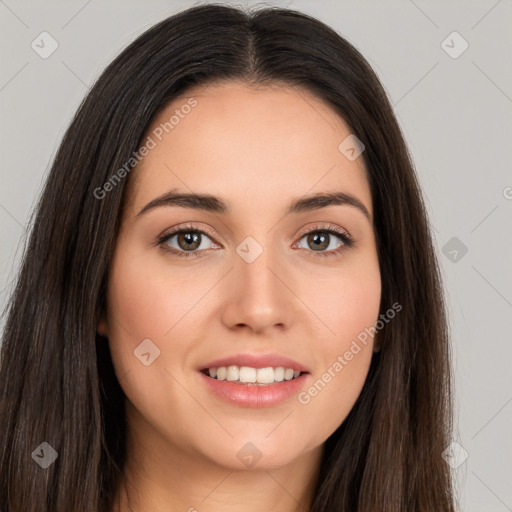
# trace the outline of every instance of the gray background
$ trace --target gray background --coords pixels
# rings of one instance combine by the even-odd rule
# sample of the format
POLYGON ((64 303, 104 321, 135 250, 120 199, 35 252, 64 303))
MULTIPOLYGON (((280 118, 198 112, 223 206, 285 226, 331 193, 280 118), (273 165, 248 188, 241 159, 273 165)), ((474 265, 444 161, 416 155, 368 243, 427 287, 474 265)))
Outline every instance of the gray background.
MULTIPOLYGON (((370 62, 386 88, 414 159, 432 219, 447 292, 452 329, 457 411, 456 431, 449 461, 459 482, 460 509, 469 512, 512 512, 512 386, 510 368, 512 357, 512 273, 509 266, 512 259, 512 184, 511 161, 512 105, 512 1, 504 0, 452 2, 411 0, 380 2, 286 0, 258 4, 289 6, 320 18, 353 43, 370 62), (458 58, 452 58, 462 47, 463 41, 448 35, 455 31, 470 45, 458 58)), ((182 1, 53 1, 40 4, 11 0, 0 1, 1 74, 0 79, 1 145, 2 163, 0 173, 0 305, 4 306, 20 261, 27 222, 66 126, 95 78, 119 51, 154 23, 195 3, 182 1), (59 43, 56 51, 44 60, 30 46, 46 30, 59 43)), ((252 5, 256 2, 244 2, 236 5, 252 5)))

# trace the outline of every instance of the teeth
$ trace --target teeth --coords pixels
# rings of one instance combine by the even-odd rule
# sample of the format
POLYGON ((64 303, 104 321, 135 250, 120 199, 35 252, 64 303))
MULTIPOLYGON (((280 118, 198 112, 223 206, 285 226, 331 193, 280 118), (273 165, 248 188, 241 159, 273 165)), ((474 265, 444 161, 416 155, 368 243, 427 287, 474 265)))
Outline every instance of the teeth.
MULTIPOLYGON (((240 367, 239 370, 239 379, 237 379, 241 382, 248 383, 255 383, 257 380, 257 374, 258 370, 254 368, 248 367, 240 367)), ((259 383, 262 380, 258 380, 259 383)))
POLYGON ((244 383, 267 384, 271 384, 275 382, 280 382, 284 380, 291 380, 300 376, 301 372, 289 368, 279 367, 275 367, 256 368, 244 366, 231 365, 226 367, 215 367, 207 369, 209 376, 218 380, 224 380, 244 383))
POLYGON ((234 365, 232 365, 227 367, 226 378, 227 381, 232 381, 239 380, 239 367, 234 365))
POLYGON ((283 367, 278 367, 274 369, 274 380, 280 382, 284 380, 285 370, 283 367))

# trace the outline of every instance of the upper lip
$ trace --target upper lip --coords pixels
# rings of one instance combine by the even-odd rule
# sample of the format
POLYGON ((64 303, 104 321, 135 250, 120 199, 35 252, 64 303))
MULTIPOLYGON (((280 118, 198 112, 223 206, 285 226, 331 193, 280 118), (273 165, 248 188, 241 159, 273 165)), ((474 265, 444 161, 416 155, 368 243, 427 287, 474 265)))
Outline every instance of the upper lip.
POLYGON ((294 371, 309 372, 305 366, 298 362, 290 358, 274 353, 261 354, 241 353, 208 362, 199 369, 202 371, 214 367, 225 367, 233 365, 242 366, 246 366, 255 368, 276 367, 281 367, 293 369, 294 371))

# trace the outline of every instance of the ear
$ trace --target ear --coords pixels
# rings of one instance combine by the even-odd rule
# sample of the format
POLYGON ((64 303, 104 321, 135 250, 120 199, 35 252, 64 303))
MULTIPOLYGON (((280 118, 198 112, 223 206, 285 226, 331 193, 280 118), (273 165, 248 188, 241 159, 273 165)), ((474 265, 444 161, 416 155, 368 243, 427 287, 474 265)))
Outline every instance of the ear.
POLYGON ((108 324, 106 318, 106 316, 104 312, 102 312, 99 319, 97 329, 98 334, 104 337, 108 338, 108 324))

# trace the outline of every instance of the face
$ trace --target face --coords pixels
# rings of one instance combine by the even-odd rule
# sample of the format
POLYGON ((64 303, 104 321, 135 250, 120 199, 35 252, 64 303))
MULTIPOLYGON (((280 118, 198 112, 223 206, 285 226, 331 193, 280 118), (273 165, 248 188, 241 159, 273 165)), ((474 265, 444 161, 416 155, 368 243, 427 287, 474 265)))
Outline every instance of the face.
MULTIPOLYGON (((346 418, 362 389, 372 357, 373 343, 371 336, 362 344, 360 334, 377 322, 382 286, 373 225, 371 194, 362 157, 348 159, 338 146, 352 133, 348 125, 317 97, 302 89, 275 86, 256 89, 235 82, 192 88, 158 114, 144 139, 146 154, 133 172, 109 278, 106 314, 101 320, 97 330, 108 338, 116 373, 126 395, 128 420, 145 444, 159 447, 155 456, 179 450, 196 459, 233 469, 244 468, 243 454, 258 456, 257 468, 281 467, 320 447, 346 418), (305 373, 298 378, 261 386, 214 380, 200 371, 220 358, 234 364, 240 354, 251 356, 282 356, 293 361, 254 359, 245 360, 244 378, 251 379, 263 367, 300 367, 305 373), (209 201, 173 200, 167 193, 212 195, 209 201), (345 194, 334 201, 306 201, 317 194, 345 194)), ((227 369, 228 379, 236 376, 235 368, 227 369)), ((278 379, 280 369, 270 374, 278 379)))

